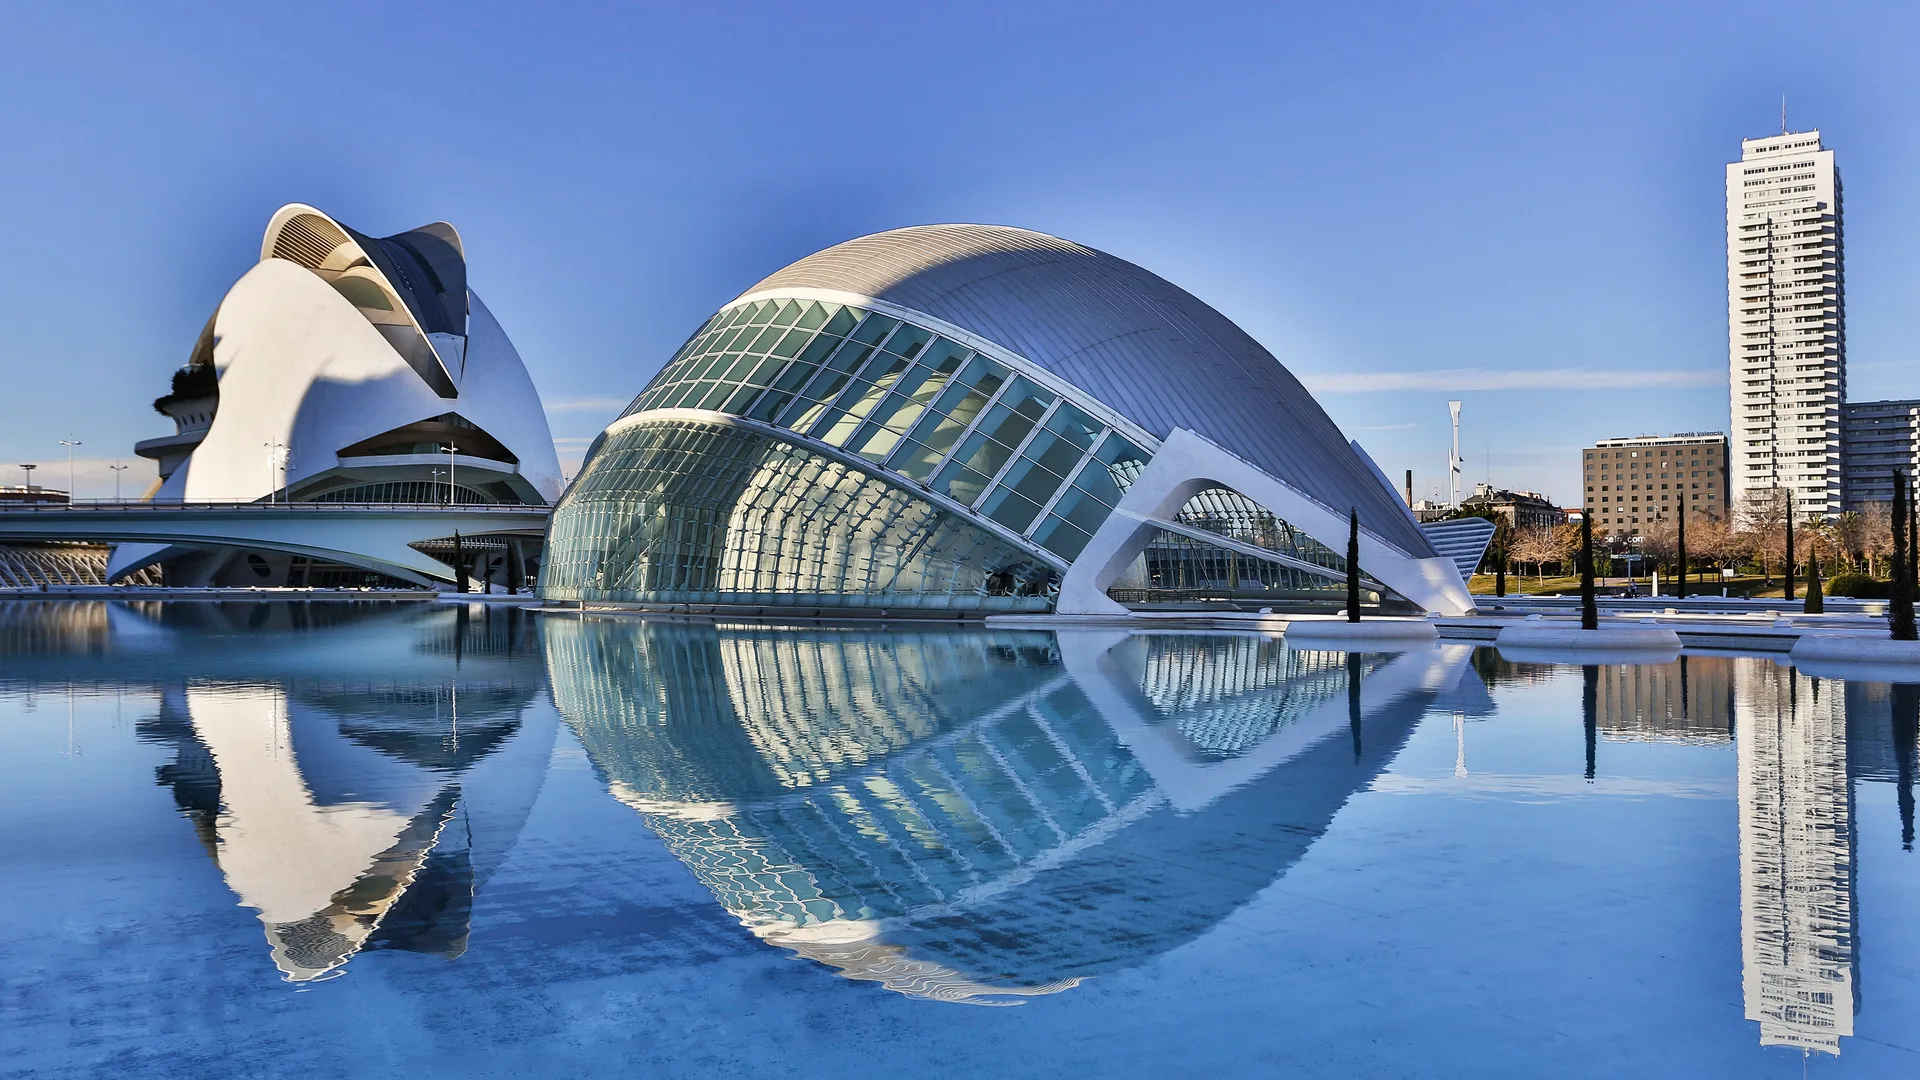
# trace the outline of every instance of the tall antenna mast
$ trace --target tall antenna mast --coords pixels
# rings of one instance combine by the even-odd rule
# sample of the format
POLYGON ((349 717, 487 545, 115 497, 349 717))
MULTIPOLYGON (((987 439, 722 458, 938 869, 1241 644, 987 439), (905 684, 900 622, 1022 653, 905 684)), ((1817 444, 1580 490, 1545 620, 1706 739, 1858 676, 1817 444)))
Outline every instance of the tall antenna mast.
POLYGON ((1462 401, 1448 401, 1452 425, 1452 445, 1449 464, 1451 506, 1457 508, 1460 504, 1460 484, 1463 462, 1460 454, 1459 435, 1459 426, 1462 401))
POLYGON ((1782 95, 1781 114, 1781 134, 1784 135, 1788 134, 1787 108, 1787 95, 1784 91, 1782 95))

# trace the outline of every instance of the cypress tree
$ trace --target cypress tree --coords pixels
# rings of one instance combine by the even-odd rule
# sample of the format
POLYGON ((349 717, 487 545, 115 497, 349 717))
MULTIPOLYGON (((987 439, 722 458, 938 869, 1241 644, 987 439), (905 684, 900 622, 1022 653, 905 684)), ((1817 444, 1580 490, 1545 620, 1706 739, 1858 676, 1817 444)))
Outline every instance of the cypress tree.
POLYGON ((1347 620, 1351 623, 1360 622, 1359 547, 1359 534, 1357 518, 1357 508, 1350 510, 1350 527, 1346 558, 1347 620))
POLYGON ((1688 565, 1685 524, 1686 518, 1686 507, 1684 502, 1681 506, 1678 521, 1678 582, 1675 597, 1683 599, 1687 596, 1687 582, 1688 565))
POLYGON ((1816 614, 1824 613, 1824 605, 1820 567, 1817 554, 1810 554, 1808 584, 1803 613, 1816 614))
POLYGON ((1581 629, 1586 630, 1597 630, 1597 606, 1595 598, 1594 569, 1592 539, 1592 507, 1583 508, 1581 530, 1581 547, 1578 558, 1581 602, 1581 629))
POLYGON ((1913 603, 1914 571, 1912 560, 1912 517, 1911 493, 1904 471, 1895 470, 1892 515, 1892 528, 1894 543, 1894 569, 1890 591, 1889 614, 1891 636, 1895 640, 1916 641, 1916 629, 1913 603))

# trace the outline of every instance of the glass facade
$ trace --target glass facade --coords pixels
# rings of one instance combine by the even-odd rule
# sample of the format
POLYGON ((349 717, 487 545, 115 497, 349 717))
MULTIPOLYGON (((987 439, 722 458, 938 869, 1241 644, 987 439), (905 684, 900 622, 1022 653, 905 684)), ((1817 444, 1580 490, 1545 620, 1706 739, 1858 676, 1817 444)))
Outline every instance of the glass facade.
MULTIPOLYGON (((908 321, 862 308, 798 298, 772 298, 730 305, 693 334, 621 416, 630 424, 599 440, 554 518, 541 591, 557 599, 1008 610, 1047 610, 1059 573, 1038 550, 1067 563, 1078 557, 1151 456, 1095 414, 1097 404, 1067 400, 997 359, 908 321), (750 427, 647 414, 673 409, 721 412, 794 433, 784 439, 750 427), (847 460, 806 448, 810 440, 839 449, 847 460), (959 513, 920 492, 934 492, 971 512, 959 513)), ((1164 531, 1110 594, 1122 601, 1222 594, 1276 598, 1338 589, 1339 581, 1164 531)), ((1200 493, 1178 515, 1183 524, 1344 573, 1340 556, 1224 487, 1200 493)))
POLYGON ((849 464, 747 428, 665 417, 618 429, 604 438, 554 515, 542 577, 542 594, 557 599, 863 607, 925 607, 1019 611, 1048 610, 1058 579, 1053 568, 998 537, 849 464))
POLYGON ((778 426, 831 445, 955 500, 1068 562, 1076 557, 1150 455, 1080 408, 1020 376, 996 360, 912 323, 854 307, 796 299, 769 299, 727 307, 692 337, 622 415, 675 407, 719 411, 778 426))

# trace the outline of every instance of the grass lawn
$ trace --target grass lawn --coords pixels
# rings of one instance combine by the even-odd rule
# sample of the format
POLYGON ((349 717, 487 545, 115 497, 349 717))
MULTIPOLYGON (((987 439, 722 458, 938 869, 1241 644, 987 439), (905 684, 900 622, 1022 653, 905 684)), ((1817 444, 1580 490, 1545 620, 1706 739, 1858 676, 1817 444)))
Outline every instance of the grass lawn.
MULTIPOLYGON (((1731 595, 1759 598, 1782 597, 1784 589, 1777 576, 1769 588, 1759 576, 1743 576, 1725 580, 1692 574, 1688 582, 1688 595, 1718 595, 1725 586, 1731 595)), ((1580 589, 1577 576, 1547 576, 1543 579, 1530 575, 1509 574, 1507 578, 1508 595, 1525 595, 1546 594, 1577 595, 1580 589)), ((1470 583, 1470 592, 1478 597, 1494 595, 1495 580, 1493 574, 1475 574, 1470 583)), ((1616 589, 1627 584, 1628 579, 1620 576, 1596 578, 1596 586, 1602 590, 1616 589)), ((1650 580, 1643 575, 1633 579, 1640 595, 1647 595, 1650 580)), ((1663 575, 1661 582, 1661 595, 1672 596, 1674 588, 1673 579, 1663 575)), ((1804 579, 1796 582, 1796 599, 1804 597, 1804 579)))

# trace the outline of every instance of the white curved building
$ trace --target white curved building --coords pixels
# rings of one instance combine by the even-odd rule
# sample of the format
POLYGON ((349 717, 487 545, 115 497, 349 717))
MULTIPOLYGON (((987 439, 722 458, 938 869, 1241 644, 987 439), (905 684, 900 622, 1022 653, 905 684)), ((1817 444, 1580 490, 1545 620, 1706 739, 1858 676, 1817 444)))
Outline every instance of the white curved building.
POLYGON ((705 323, 591 449, 576 482, 556 508, 541 587, 549 598, 800 606, 1119 613, 1128 605, 1222 600, 1255 603, 1330 596, 1343 577, 1349 511, 1359 515, 1361 562, 1377 601, 1458 613, 1472 608, 1455 560, 1442 556, 1381 473, 1271 354, 1219 312, 1140 266, 1055 237, 1005 226, 945 225, 902 229, 856 239, 804 258, 751 287, 705 323))
MULTIPOLYGON (((540 399, 512 343, 468 284, 464 248, 455 228, 442 221, 384 238, 367 237, 306 204, 288 204, 274 215, 265 231, 259 262, 236 282, 218 306, 169 395, 154 403, 178 425, 176 435, 140 443, 135 451, 159 462, 162 479, 150 498, 164 502, 318 501, 360 503, 549 504, 560 495, 561 475, 540 399)), ((180 546, 122 545, 112 561, 112 576, 197 552, 180 546)), ((218 565, 206 565, 199 576, 219 575, 218 565)))

